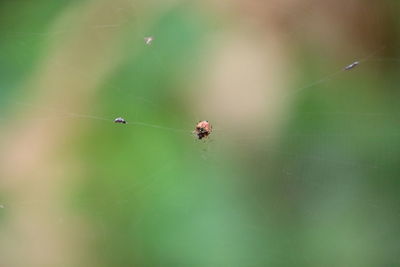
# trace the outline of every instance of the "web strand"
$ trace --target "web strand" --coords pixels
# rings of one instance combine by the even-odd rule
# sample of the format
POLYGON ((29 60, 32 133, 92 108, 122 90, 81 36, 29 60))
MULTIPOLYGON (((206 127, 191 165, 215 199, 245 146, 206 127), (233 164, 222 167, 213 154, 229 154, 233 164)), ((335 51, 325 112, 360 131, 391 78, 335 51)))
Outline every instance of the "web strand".
POLYGON ((289 93, 286 97, 291 97, 296 94, 298 94, 303 91, 307 89, 311 88, 319 84, 321 84, 332 79, 340 74, 344 72, 350 71, 357 66, 363 64, 375 55, 380 52, 387 47, 383 45, 371 53, 360 60, 355 61, 349 65, 345 66, 338 70, 311 83, 307 85, 294 90, 290 92, 289 93), (352 65, 353 64, 355 64, 351 67, 348 67, 352 65))
MULTIPOLYGON (((115 118, 85 114, 67 111, 63 111, 52 107, 41 106, 35 105, 29 103, 18 101, 13 101, 10 99, 4 99, 3 97, 2 101, 14 104, 21 105, 41 110, 54 112, 60 115, 71 117, 84 119, 101 121, 110 123, 114 123, 113 122, 115 118)), ((328 81, 332 79, 340 74, 344 72, 350 71, 353 69, 346 69, 346 66, 337 71, 336 71, 313 82, 305 86, 298 88, 293 91, 289 92, 286 97, 292 96, 298 94, 307 89, 311 88, 328 81)), ((171 131, 173 132, 191 134, 191 129, 180 129, 138 121, 132 121, 127 118, 127 122, 125 126, 140 126, 171 131)), ((360 65, 371 59, 372 57, 385 48, 385 46, 382 46, 376 50, 365 57, 355 62, 360 65)), ((114 88, 120 88, 113 85, 110 86, 114 88)), ((109 25, 99 25, 102 26, 111 26, 109 25)))

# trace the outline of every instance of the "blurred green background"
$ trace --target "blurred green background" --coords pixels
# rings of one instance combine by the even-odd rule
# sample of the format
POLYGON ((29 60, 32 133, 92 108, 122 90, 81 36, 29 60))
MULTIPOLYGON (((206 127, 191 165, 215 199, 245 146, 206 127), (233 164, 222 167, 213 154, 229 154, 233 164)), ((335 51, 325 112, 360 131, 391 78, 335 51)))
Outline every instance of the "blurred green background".
POLYGON ((400 266, 400 116, 399 103, 399 5, 396 1, 334 0, 253 1, 237 0, 233 1, 89 0, 81 1, 63 0, 9 1, 0 3, 0 266, 339 266, 400 266), (198 120, 209 120, 215 129, 207 141, 197 141, 191 133, 198 120), (350 71, 342 71, 343 67, 357 60, 362 63, 350 71), (127 125, 114 124, 113 119, 120 116, 129 121, 127 125), (152 45, 145 45, 145 36, 155 36, 152 45))

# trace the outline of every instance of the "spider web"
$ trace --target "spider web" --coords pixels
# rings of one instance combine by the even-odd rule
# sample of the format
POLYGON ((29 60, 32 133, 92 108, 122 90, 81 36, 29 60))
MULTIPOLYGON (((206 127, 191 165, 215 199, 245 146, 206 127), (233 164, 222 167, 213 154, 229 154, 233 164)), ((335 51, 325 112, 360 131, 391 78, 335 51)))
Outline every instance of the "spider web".
MULTIPOLYGON (((36 237, 42 245, 83 241, 89 250, 89 260, 95 266, 150 265, 251 266, 338 263, 360 266, 364 258, 379 264, 399 262, 396 253, 378 248, 384 245, 397 250, 398 194, 399 116, 396 100, 395 84, 398 59, 390 53, 392 44, 387 44, 353 55, 342 64, 327 62, 329 58, 311 55, 328 66, 319 70, 319 63, 310 63, 309 73, 304 72, 304 82, 293 81, 283 98, 292 100, 288 114, 279 118, 286 123, 279 132, 239 135, 230 129, 224 129, 193 107, 194 102, 187 97, 188 80, 195 78, 206 34, 211 31, 199 15, 186 6, 173 8, 167 11, 152 26, 142 26, 147 16, 134 12, 139 5, 124 0, 110 12, 123 20, 84 24, 87 31, 95 34, 100 40, 113 31, 125 32, 121 48, 125 57, 96 87, 96 93, 81 92, 90 96, 89 105, 72 110, 68 100, 49 103, 25 85, 52 41, 82 30, 69 24, 56 30, 41 31, 58 13, 63 11, 68 2, 48 7, 48 17, 37 28, 24 25, 7 30, 0 55, 9 67, 1 83, 2 123, 3 140, 24 144, 14 155, 1 155, 2 166, 19 163, 19 156, 35 148, 36 140, 20 140, 21 131, 43 129, 47 132, 57 128, 72 132, 56 140, 54 157, 61 174, 51 168, 52 160, 37 163, 40 174, 32 173, 32 177, 5 172, 2 184, 0 214, 5 242, 14 256, 18 242, 33 240, 23 232, 30 227, 18 226, 21 221, 32 221, 32 230, 55 236, 54 240, 36 237), (191 134, 196 122, 208 118, 215 130, 207 141, 197 141, 191 134), (123 117, 129 124, 120 125, 113 122, 116 117, 123 117), (150 46, 143 39, 146 35, 156 37, 150 46), (349 71, 343 68, 356 61, 361 63, 349 71), (11 243, 12 234, 22 234, 16 243, 11 243), (55 232, 46 232, 43 228, 50 225, 55 232), (69 239, 64 236, 69 230, 73 233, 69 239), (54 170, 47 176, 45 170, 54 170), (185 13, 190 10, 194 18, 185 13), (375 88, 383 88, 378 94, 375 88)), ((14 258, 2 252, 3 264, 17 265, 14 258)), ((95 74, 80 73, 80 79, 91 80, 95 74)), ((76 253, 66 255, 82 265, 76 253)), ((54 83, 55 95, 65 96, 54 83)), ((2 141, 3 152, 11 146, 2 141)), ((63 68, 63 62, 56 62, 55 68, 63 68)), ((46 147, 51 140, 40 143, 46 147)), ((65 68, 66 77, 70 70, 65 68)))

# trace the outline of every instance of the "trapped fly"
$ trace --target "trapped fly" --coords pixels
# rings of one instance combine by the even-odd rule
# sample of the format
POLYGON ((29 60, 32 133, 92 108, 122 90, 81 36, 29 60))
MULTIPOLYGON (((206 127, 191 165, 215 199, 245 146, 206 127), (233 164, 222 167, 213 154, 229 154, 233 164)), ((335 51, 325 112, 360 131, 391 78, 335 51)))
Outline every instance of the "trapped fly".
POLYGON ((344 68, 344 70, 350 70, 354 68, 360 64, 360 62, 358 61, 356 61, 352 63, 344 68))
POLYGON ((144 37, 145 44, 147 45, 151 45, 153 40, 154 40, 154 37, 150 36, 146 37, 144 37))
POLYGON ((119 117, 115 119, 114 122, 117 123, 126 124, 127 123, 126 120, 121 117, 119 117))

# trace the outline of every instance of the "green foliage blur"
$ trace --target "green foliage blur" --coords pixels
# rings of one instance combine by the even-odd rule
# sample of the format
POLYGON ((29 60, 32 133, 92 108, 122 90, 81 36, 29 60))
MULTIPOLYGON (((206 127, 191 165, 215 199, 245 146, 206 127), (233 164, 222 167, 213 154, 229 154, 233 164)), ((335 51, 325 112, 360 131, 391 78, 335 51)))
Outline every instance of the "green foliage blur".
MULTIPOLYGON (((117 31, 118 44, 113 47, 122 57, 107 75, 102 76, 85 107, 66 106, 70 112, 94 115, 111 121, 66 116, 59 111, 67 108, 46 100, 37 102, 32 108, 18 102, 29 103, 39 95, 28 86, 32 76, 39 75, 45 59, 64 42, 57 39, 80 30, 79 22, 73 21, 58 32, 53 26, 70 9, 85 10, 86 3, 95 1, 40 0, 36 1, 0 1, 0 91, 2 132, 11 132, 10 137, 16 136, 20 128, 7 128, 14 122, 27 123, 23 115, 39 109, 42 114, 55 116, 47 125, 51 128, 65 129, 69 134, 54 148, 60 164, 56 167, 68 178, 54 182, 61 194, 58 199, 63 225, 58 228, 72 232, 65 247, 67 255, 49 266, 105 266, 381 266, 399 266, 400 234, 400 142, 399 77, 400 57, 397 50, 399 29, 398 4, 392 1, 382 1, 380 6, 390 6, 379 14, 387 18, 383 33, 367 35, 381 39, 358 49, 356 43, 350 50, 324 42, 324 35, 307 38, 307 27, 292 29, 287 58, 291 70, 295 70, 297 77, 282 72, 289 81, 287 112, 275 119, 283 122, 276 136, 268 133, 252 141, 253 133, 249 130, 246 137, 239 140, 229 138, 234 132, 218 131, 218 125, 208 141, 198 141, 191 133, 196 123, 203 118, 209 101, 207 94, 198 100, 200 72, 206 72, 209 45, 226 31, 234 32, 245 23, 240 8, 228 16, 217 16, 219 9, 210 3, 176 1, 167 5, 161 1, 116 1, 111 13, 126 16, 123 24, 109 25, 98 16, 98 25, 83 24, 101 40, 106 32, 117 31), (355 69, 329 77, 352 61, 374 54, 355 69), (113 119, 120 116, 128 120, 127 126, 114 124, 113 119), (152 45, 144 45, 144 36, 155 36, 152 45)), ((0 188, 0 200, 4 208, 0 209, 0 232, 2 236, 2 246, 10 244, 8 255, 0 251, 0 266, 40 266, 40 262, 49 263, 44 257, 23 263, 17 258, 25 257, 19 246, 24 243, 26 232, 19 232, 15 217, 19 208, 19 186, 0 188), (18 234, 17 242, 11 241, 18 234)), ((65 95, 55 86, 49 94, 55 99, 65 95)), ((39 235, 34 238, 39 246, 47 240, 39 235)), ((40 229, 42 225, 33 223, 31 230, 40 229)), ((80 79, 95 79, 83 73, 80 79)), ((34 210, 38 207, 33 201, 28 207, 34 210)), ((76 101, 80 99, 79 92, 72 96, 76 101)), ((220 106, 225 108, 225 100, 221 98, 220 106)), ((6 143, 20 141, 11 137, 6 143)), ((3 174, 3 181, 13 180, 3 174)), ((297 19, 294 11, 288 18, 297 19)), ((32 198, 41 199, 40 192, 32 198)), ((238 129, 243 124, 238 118, 238 129)), ((314 10, 306 5, 307 12, 314 10)), ((70 74, 65 68, 65 78, 70 74)))

